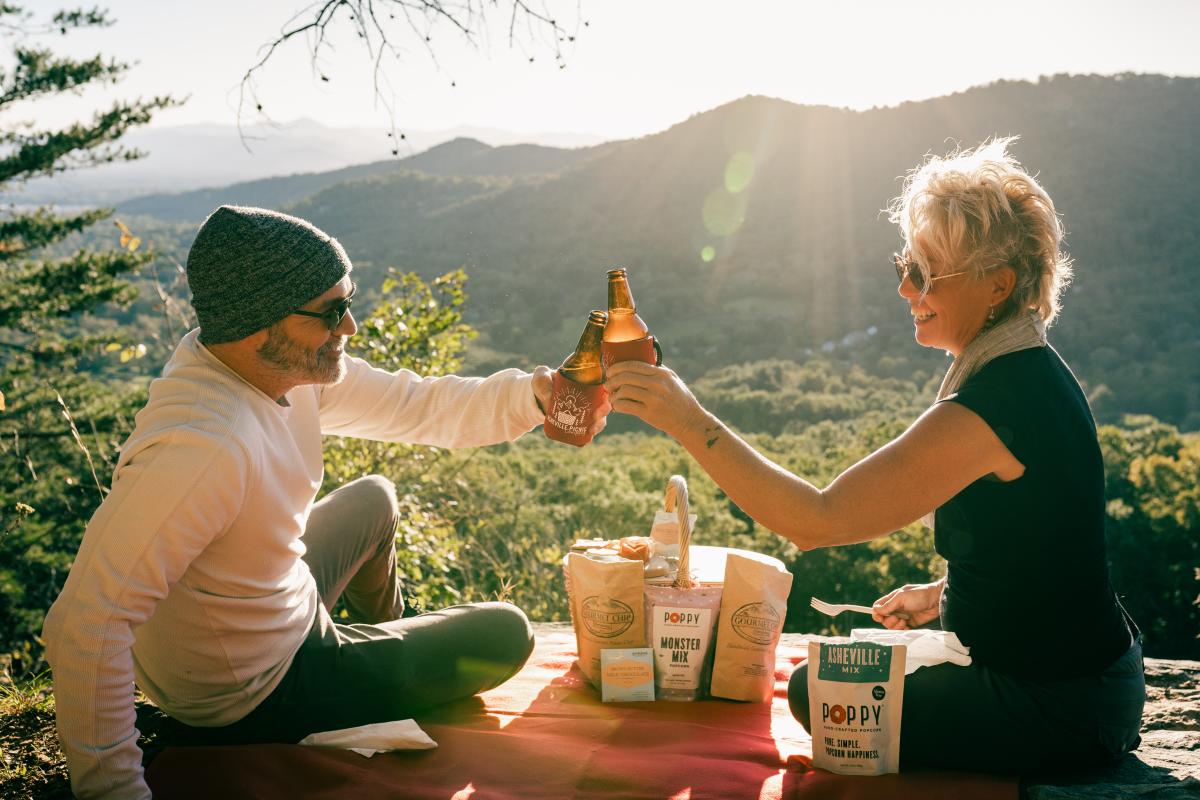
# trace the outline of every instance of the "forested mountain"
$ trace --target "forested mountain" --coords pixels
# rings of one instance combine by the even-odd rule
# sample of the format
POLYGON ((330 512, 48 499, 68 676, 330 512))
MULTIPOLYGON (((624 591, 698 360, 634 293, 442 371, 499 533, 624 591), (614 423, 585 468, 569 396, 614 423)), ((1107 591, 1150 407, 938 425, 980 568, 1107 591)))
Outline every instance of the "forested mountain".
POLYGON ((471 362, 481 369, 511 360, 556 362, 572 346, 588 310, 604 304, 604 270, 616 264, 629 267, 636 299, 677 370, 693 379, 714 367, 770 358, 803 360, 813 351, 852 358, 870 373, 898 377, 944 369, 944 355, 921 351, 912 341, 908 310, 896 296, 889 255, 901 242, 881 210, 900 189, 899 177, 927 154, 975 144, 992 135, 1019 134, 1014 152, 1043 182, 1063 215, 1077 274, 1051 338, 1084 381, 1101 420, 1143 411, 1190 429, 1200 428, 1199 232, 1193 216, 1200 205, 1200 79, 1131 76, 1058 76, 1030 82, 1001 82, 951 96, 860 112, 749 97, 695 116, 657 135, 584 149, 492 148, 462 139, 396 164, 246 184, 220 191, 129 205, 130 210, 197 222, 219 202, 249 202, 289 209, 339 237, 355 261, 360 285, 377 287, 388 264, 432 276, 463 265, 471 277, 468 320, 484 334, 471 362))
POLYGON ((281 208, 303 200, 326 188, 347 182, 388 176, 402 182, 413 173, 423 175, 480 176, 508 177, 545 174, 578 164, 604 150, 606 145, 576 149, 556 148, 530 144, 518 144, 493 147, 471 138, 457 138, 403 160, 384 160, 323 172, 300 173, 241 182, 223 187, 193 190, 174 194, 157 194, 136 198, 119 204, 121 213, 152 216, 162 220, 185 221, 202 220, 215 206, 225 203, 281 208))
POLYGON ((113 164, 83 171, 72 171, 34 179, 17 191, 0 191, 0 201, 17 203, 116 204, 149 194, 188 192, 202 187, 219 188, 229 184, 305 172, 331 172, 377 160, 394 167, 398 160, 461 137, 469 137, 496 146, 533 142, 560 148, 591 146, 602 141, 602 137, 590 134, 542 132, 516 132, 493 128, 463 127, 440 130, 405 130, 399 145, 385 127, 332 127, 308 118, 285 122, 252 122, 244 125, 200 123, 154 127, 129 133, 124 142, 147 156, 132 163, 113 164), (397 154, 387 158, 394 148, 397 154))

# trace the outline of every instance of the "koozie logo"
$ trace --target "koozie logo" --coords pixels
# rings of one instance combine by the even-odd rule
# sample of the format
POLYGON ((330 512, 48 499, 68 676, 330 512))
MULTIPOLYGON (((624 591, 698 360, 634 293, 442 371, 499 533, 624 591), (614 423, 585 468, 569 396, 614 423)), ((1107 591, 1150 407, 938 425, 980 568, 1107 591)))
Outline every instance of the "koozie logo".
POLYGON ((767 646, 771 644, 775 634, 781 624, 780 616, 774 607, 767 603, 761 602, 754 602, 742 606, 733 613, 730 622, 734 632, 742 638, 755 644, 767 646))
POLYGON ((571 433, 581 434, 587 431, 583 425, 591 408, 591 404, 582 390, 569 386, 565 386, 555 395, 553 408, 550 415, 550 419, 561 428, 571 433))

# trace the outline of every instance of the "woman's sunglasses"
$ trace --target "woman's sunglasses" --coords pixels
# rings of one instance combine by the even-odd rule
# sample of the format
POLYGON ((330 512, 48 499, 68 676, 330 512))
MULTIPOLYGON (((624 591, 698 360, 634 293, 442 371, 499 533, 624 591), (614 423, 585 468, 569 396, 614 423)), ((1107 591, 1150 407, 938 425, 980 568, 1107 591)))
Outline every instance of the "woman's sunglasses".
MULTIPOLYGON (((919 292, 924 292, 926 288, 926 280, 917 262, 907 258, 897 253, 893 253, 892 257, 898 280, 902 284, 906 278, 911 281, 914 288, 919 292)), ((966 270, 933 276, 929 279, 929 283, 939 280, 966 274, 966 270)))
POLYGON ((336 330, 345 316, 348 312, 353 300, 353 290, 350 295, 346 296, 322 312, 299 310, 292 312, 294 314, 321 319, 332 333, 336 330))

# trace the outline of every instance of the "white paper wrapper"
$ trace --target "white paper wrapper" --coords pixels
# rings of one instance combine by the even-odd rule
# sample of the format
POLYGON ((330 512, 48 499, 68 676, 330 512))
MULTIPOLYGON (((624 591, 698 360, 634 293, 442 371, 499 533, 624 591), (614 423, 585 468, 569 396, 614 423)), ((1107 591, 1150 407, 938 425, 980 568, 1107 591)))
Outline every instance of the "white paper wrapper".
POLYGON ((968 647, 962 644, 955 633, 946 631, 921 629, 901 631, 894 631, 883 629, 852 629, 850 641, 868 641, 880 644, 895 645, 905 645, 907 649, 905 668, 905 674, 911 674, 921 667, 930 666, 948 662, 961 666, 970 665, 972 661, 968 647))
POLYGON ((369 758, 377 753, 399 750, 419 750, 436 748, 437 744, 411 719, 391 721, 311 734, 300 741, 301 745, 337 747, 351 750, 369 758))

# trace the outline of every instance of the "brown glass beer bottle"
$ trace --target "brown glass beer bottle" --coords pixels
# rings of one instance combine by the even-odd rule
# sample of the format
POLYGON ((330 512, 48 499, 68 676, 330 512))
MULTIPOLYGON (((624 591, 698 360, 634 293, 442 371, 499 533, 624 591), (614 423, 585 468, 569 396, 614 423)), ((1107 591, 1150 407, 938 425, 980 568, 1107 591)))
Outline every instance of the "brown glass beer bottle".
POLYGON ((646 324, 638 315, 629 285, 626 268, 616 268, 608 271, 608 321, 604 331, 603 360, 606 367, 617 362, 627 360, 639 360, 652 364, 658 363, 662 360, 656 357, 656 343, 646 324))
POLYGON ((602 339, 608 314, 601 310, 592 310, 584 330, 574 351, 553 375, 553 387, 544 429, 549 438, 578 446, 586 445, 592 438, 591 429, 596 420, 596 410, 602 403, 606 394, 603 384, 605 375, 601 354, 602 339))

